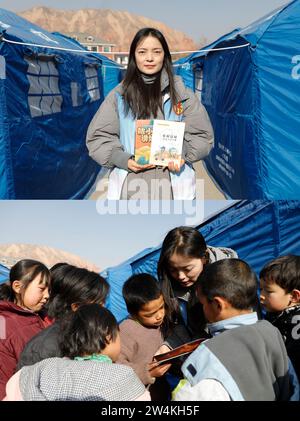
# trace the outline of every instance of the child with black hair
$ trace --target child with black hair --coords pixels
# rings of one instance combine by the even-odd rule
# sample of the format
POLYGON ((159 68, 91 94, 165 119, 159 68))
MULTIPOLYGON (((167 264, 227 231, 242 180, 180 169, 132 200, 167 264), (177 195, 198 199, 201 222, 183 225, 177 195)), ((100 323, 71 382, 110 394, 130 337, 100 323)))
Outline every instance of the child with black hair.
POLYGON ((292 255, 286 255, 268 262, 260 272, 260 299, 262 306, 267 310, 266 319, 271 322, 274 326, 278 328, 282 335, 286 346, 288 355, 292 362, 298 377, 300 380, 300 256, 292 255))
POLYGON ((103 306, 109 291, 109 286, 106 280, 96 273, 83 268, 79 268, 68 264, 62 264, 54 267, 51 273, 52 277, 48 307, 48 316, 56 321, 53 324, 32 338, 25 347, 20 357, 18 364, 18 370, 26 365, 31 365, 46 358, 61 356, 58 339, 62 328, 62 322, 71 316, 81 305, 91 303, 96 303, 103 306))
POLYGON ((239 259, 224 259, 207 266, 198 280, 197 289, 199 299, 203 306, 204 315, 209 323, 208 328, 213 338, 204 341, 187 359, 182 366, 182 371, 185 377, 179 384, 173 393, 173 400, 213 401, 217 400, 224 401, 276 401, 299 400, 299 386, 294 369, 288 358, 280 332, 267 321, 263 320, 258 320, 257 315, 253 310, 256 304, 257 290, 257 281, 256 276, 247 263, 239 259))
POLYGON ((170 364, 165 364, 158 367, 157 363, 152 362, 154 354, 163 342, 165 336, 169 329, 169 316, 158 281, 152 276, 145 273, 131 276, 124 284, 123 289, 123 296, 130 316, 120 324, 121 350, 120 356, 118 362, 132 367, 141 380, 146 385, 153 384, 156 377, 160 377, 170 368, 170 364))
POLYGON ((11 269, 9 275, 9 282, 0 286, 0 382, 0 401, 4 396, 6 383, 15 371, 18 359, 26 343, 35 335, 47 327, 47 323, 44 321, 42 312, 43 308, 47 302, 49 296, 48 291, 48 287, 50 280, 50 274, 46 266, 39 261, 28 259, 24 259, 17 262, 11 269))
POLYGON ((54 401, 68 400, 79 401, 108 401, 149 400, 149 393, 131 368, 114 363, 118 357, 120 350, 120 340, 117 321, 110 311, 96 304, 88 304, 80 307, 64 325, 64 330, 60 338, 60 346, 61 354, 66 358, 52 358, 46 359, 32 366, 24 367, 13 376, 7 384, 5 400, 54 401))

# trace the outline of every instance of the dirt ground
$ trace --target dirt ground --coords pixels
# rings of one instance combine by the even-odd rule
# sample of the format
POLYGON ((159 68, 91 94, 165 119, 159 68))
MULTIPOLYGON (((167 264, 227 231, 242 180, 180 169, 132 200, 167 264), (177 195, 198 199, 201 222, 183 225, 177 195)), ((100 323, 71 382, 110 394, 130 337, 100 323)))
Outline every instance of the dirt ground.
MULTIPOLYGON (((194 166, 196 172, 197 180, 204 180, 204 194, 203 192, 203 182, 197 183, 196 196, 197 200, 223 200, 227 198, 223 194, 216 186, 207 173, 203 165, 202 161, 198 161, 194 166)), ((89 199, 91 200, 106 199, 107 188, 108 184, 108 179, 106 174, 102 179, 101 186, 97 184, 96 190, 90 195, 89 199)))

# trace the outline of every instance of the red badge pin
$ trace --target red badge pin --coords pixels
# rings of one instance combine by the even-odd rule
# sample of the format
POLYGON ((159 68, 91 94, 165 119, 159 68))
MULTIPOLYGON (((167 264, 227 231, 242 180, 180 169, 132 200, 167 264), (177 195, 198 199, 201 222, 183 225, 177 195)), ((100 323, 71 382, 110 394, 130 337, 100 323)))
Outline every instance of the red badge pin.
POLYGON ((174 107, 174 110, 177 115, 179 115, 183 114, 183 107, 182 102, 178 102, 174 107))

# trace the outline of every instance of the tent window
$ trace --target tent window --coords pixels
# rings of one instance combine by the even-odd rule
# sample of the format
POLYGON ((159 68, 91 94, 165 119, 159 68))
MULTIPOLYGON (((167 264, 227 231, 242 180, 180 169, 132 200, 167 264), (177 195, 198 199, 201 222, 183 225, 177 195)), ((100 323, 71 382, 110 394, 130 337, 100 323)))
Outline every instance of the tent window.
POLYGON ((195 74, 195 91, 199 98, 201 99, 202 92, 203 86, 203 72, 202 68, 196 68, 195 71, 194 76, 195 74))
POLYGON ((83 101, 81 93, 80 85, 79 84, 75 82, 71 82, 71 93, 72 103, 73 107, 76 107, 82 105, 83 101))
POLYGON ((0 79, 5 79, 6 77, 6 62, 5 57, 0 55, 0 79))
POLYGON ((95 101, 99 99, 100 99, 100 94, 99 81, 98 77, 97 68, 86 64, 85 69, 85 73, 87 85, 87 88, 91 101, 95 101))
POLYGON ((61 112, 62 102, 63 99, 59 87, 59 74, 53 60, 42 60, 38 58, 25 57, 25 61, 28 63, 27 76, 29 84, 28 100, 31 116, 35 117, 44 115, 48 115, 61 112))

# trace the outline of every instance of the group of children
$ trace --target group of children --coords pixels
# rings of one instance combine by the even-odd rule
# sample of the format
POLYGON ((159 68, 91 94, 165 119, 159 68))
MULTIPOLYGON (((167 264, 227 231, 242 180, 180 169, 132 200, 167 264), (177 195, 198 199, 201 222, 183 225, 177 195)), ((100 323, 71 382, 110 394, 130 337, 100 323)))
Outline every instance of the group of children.
POLYGON ((28 260, 19 261, 10 271, 10 283, 0 286, 0 316, 3 321, 0 339, 0 399, 11 400, 192 400, 299 400, 300 354, 300 256, 284 256, 267 263, 260 273, 260 301, 264 318, 260 318, 256 275, 247 263, 240 259, 232 249, 207 247, 203 237, 195 228, 179 227, 170 231, 164 240, 158 264, 158 279, 149 274, 142 273, 131 276, 123 285, 123 295, 129 315, 119 326, 113 314, 104 307, 109 291, 109 284, 99 274, 63 263, 57 265, 49 270, 39 262, 28 260), (200 337, 205 339, 182 363, 181 367, 171 363, 159 364, 153 360, 153 356, 200 337))

